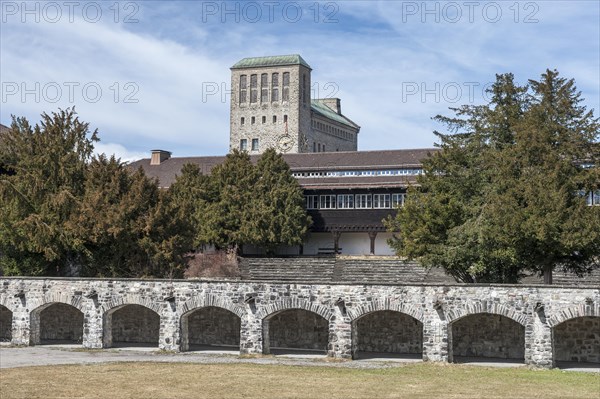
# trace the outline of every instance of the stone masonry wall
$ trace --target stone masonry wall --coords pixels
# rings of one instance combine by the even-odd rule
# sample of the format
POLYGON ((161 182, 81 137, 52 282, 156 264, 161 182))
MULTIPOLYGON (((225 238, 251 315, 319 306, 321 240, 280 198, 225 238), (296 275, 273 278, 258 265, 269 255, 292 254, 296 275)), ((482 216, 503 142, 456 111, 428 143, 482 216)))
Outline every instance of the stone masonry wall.
POLYGON ((63 341, 82 342, 83 334, 83 313, 72 306, 60 303, 56 303, 41 311, 40 316, 40 337, 41 341, 63 341))
POLYGON ((581 362, 600 363, 600 317, 583 317, 564 322, 555 328, 554 336, 556 344, 555 349, 557 361, 572 361, 581 362))
POLYGON ((454 356, 481 357, 512 359, 524 359, 525 341, 524 326, 504 316, 488 314, 470 315, 457 321, 452 324, 452 347, 454 356))
POLYGON ((158 344, 159 337, 160 319, 159 315, 155 312, 141 305, 129 305, 115 311, 112 315, 112 339, 114 343, 147 343, 158 344))
POLYGON ((231 345, 238 346, 240 341, 240 334, 241 322, 239 317, 233 313, 227 310, 215 307, 210 307, 197 310, 188 316, 187 332, 189 335, 189 344, 194 345, 231 345))
MULTIPOLYGON (((52 303, 64 303, 79 309, 83 314, 83 348, 110 347, 119 333, 111 328, 111 320, 124 305, 138 305, 149 310, 143 319, 159 318, 159 325, 153 322, 153 332, 158 328, 158 348, 177 351, 185 348, 185 340, 182 336, 183 316, 203 307, 216 307, 228 310, 240 317, 240 353, 268 353, 269 323, 265 323, 275 315, 290 309, 301 309, 317 314, 328 321, 327 351, 329 356, 351 359, 357 344, 355 330, 357 320, 370 313, 380 311, 395 311, 414 318, 423 324, 422 349, 424 361, 452 361, 454 355, 448 341, 457 339, 460 332, 452 331, 453 323, 466 316, 477 314, 488 314, 504 316, 524 326, 524 362, 542 367, 552 367, 556 357, 553 349, 560 334, 553 334, 554 329, 562 323, 576 318, 600 316, 600 288, 570 288, 558 286, 490 285, 418 285, 314 284, 228 280, 208 281, 186 280, 178 281, 158 280, 22 278, 0 278, 0 304, 13 312, 12 344, 29 345, 39 342, 40 324, 35 315, 52 303)), ((124 318, 140 317, 141 312, 136 311, 124 318)), ((582 328, 594 329, 584 322, 582 328)))
POLYGON ((422 353, 423 342, 423 327, 422 323, 412 317, 401 313, 390 311, 381 311, 366 315, 358 320, 356 324, 357 350, 369 352, 386 352, 408 354, 415 354, 422 353))
POLYGON ((270 348, 287 348, 325 350, 327 349, 329 332, 328 329, 329 325, 328 321, 319 315, 305 310, 289 310, 278 314, 269 319, 269 328, 270 348))

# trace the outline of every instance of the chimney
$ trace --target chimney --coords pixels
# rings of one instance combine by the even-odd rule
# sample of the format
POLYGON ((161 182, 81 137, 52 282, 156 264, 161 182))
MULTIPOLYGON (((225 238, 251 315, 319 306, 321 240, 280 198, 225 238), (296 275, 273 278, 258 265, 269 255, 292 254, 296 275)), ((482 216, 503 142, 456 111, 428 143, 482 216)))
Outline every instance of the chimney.
POLYGON ((167 160, 171 157, 171 152, 162 150, 152 150, 151 153, 151 158, 150 165, 159 165, 163 162, 167 160))
POLYGON ((326 106, 330 108, 338 114, 341 115, 341 100, 338 98, 326 98, 321 100, 326 106))

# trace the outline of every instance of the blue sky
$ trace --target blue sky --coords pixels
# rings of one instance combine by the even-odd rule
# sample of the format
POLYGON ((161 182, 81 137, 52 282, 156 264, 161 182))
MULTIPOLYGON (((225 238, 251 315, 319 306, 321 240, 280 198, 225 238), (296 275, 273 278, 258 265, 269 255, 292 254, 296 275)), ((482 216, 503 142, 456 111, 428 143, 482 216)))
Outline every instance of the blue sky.
POLYGON ((186 1, 119 1, 27 2, 2 0, 0 26, 0 122, 9 126, 12 114, 38 122, 40 113, 75 106, 81 118, 99 130, 101 141, 97 146, 98 152, 115 153, 126 161, 148 156, 152 148, 171 150, 174 156, 221 155, 228 151, 230 66, 243 57, 299 53, 313 67, 313 97, 340 96, 343 113, 360 125, 359 146, 360 150, 431 147, 435 140, 433 130, 442 128, 430 119, 437 114, 449 114, 448 107, 485 101, 483 90, 498 73, 513 72, 518 82, 539 78, 546 68, 557 69, 565 77, 574 78, 588 108, 594 108, 597 117, 600 106, 600 1, 336 1, 260 1, 256 2, 186 1))

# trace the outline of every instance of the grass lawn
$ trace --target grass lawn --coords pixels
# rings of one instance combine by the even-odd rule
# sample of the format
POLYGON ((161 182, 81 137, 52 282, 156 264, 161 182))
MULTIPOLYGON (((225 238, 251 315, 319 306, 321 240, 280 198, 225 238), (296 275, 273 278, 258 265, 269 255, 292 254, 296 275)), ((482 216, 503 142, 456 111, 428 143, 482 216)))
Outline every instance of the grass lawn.
POLYGON ((126 363, 15 368, 0 370, 0 399, 19 398, 191 398, 328 398, 487 398, 561 398, 600 398, 600 375, 594 373, 530 370, 526 368, 492 368, 457 365, 431 364, 418 364, 386 369, 353 369, 349 368, 238 364, 126 363))

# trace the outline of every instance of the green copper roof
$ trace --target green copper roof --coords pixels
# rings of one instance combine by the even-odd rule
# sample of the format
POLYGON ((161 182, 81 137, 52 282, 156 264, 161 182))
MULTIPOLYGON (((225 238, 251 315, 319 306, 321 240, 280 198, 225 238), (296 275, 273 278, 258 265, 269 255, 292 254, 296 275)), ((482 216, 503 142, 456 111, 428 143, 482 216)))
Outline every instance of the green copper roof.
POLYGON ((316 112, 328 118, 343 124, 351 127, 358 128, 358 125, 342 115, 341 115, 334 111, 323 103, 323 102, 318 99, 312 99, 311 102, 311 107, 312 111, 316 112))
POLYGON ((302 65, 308 68, 311 68, 303 58, 297 54, 292 55, 285 55, 275 56, 257 57, 245 58, 233 65, 232 69, 261 67, 272 66, 297 65, 302 65))

